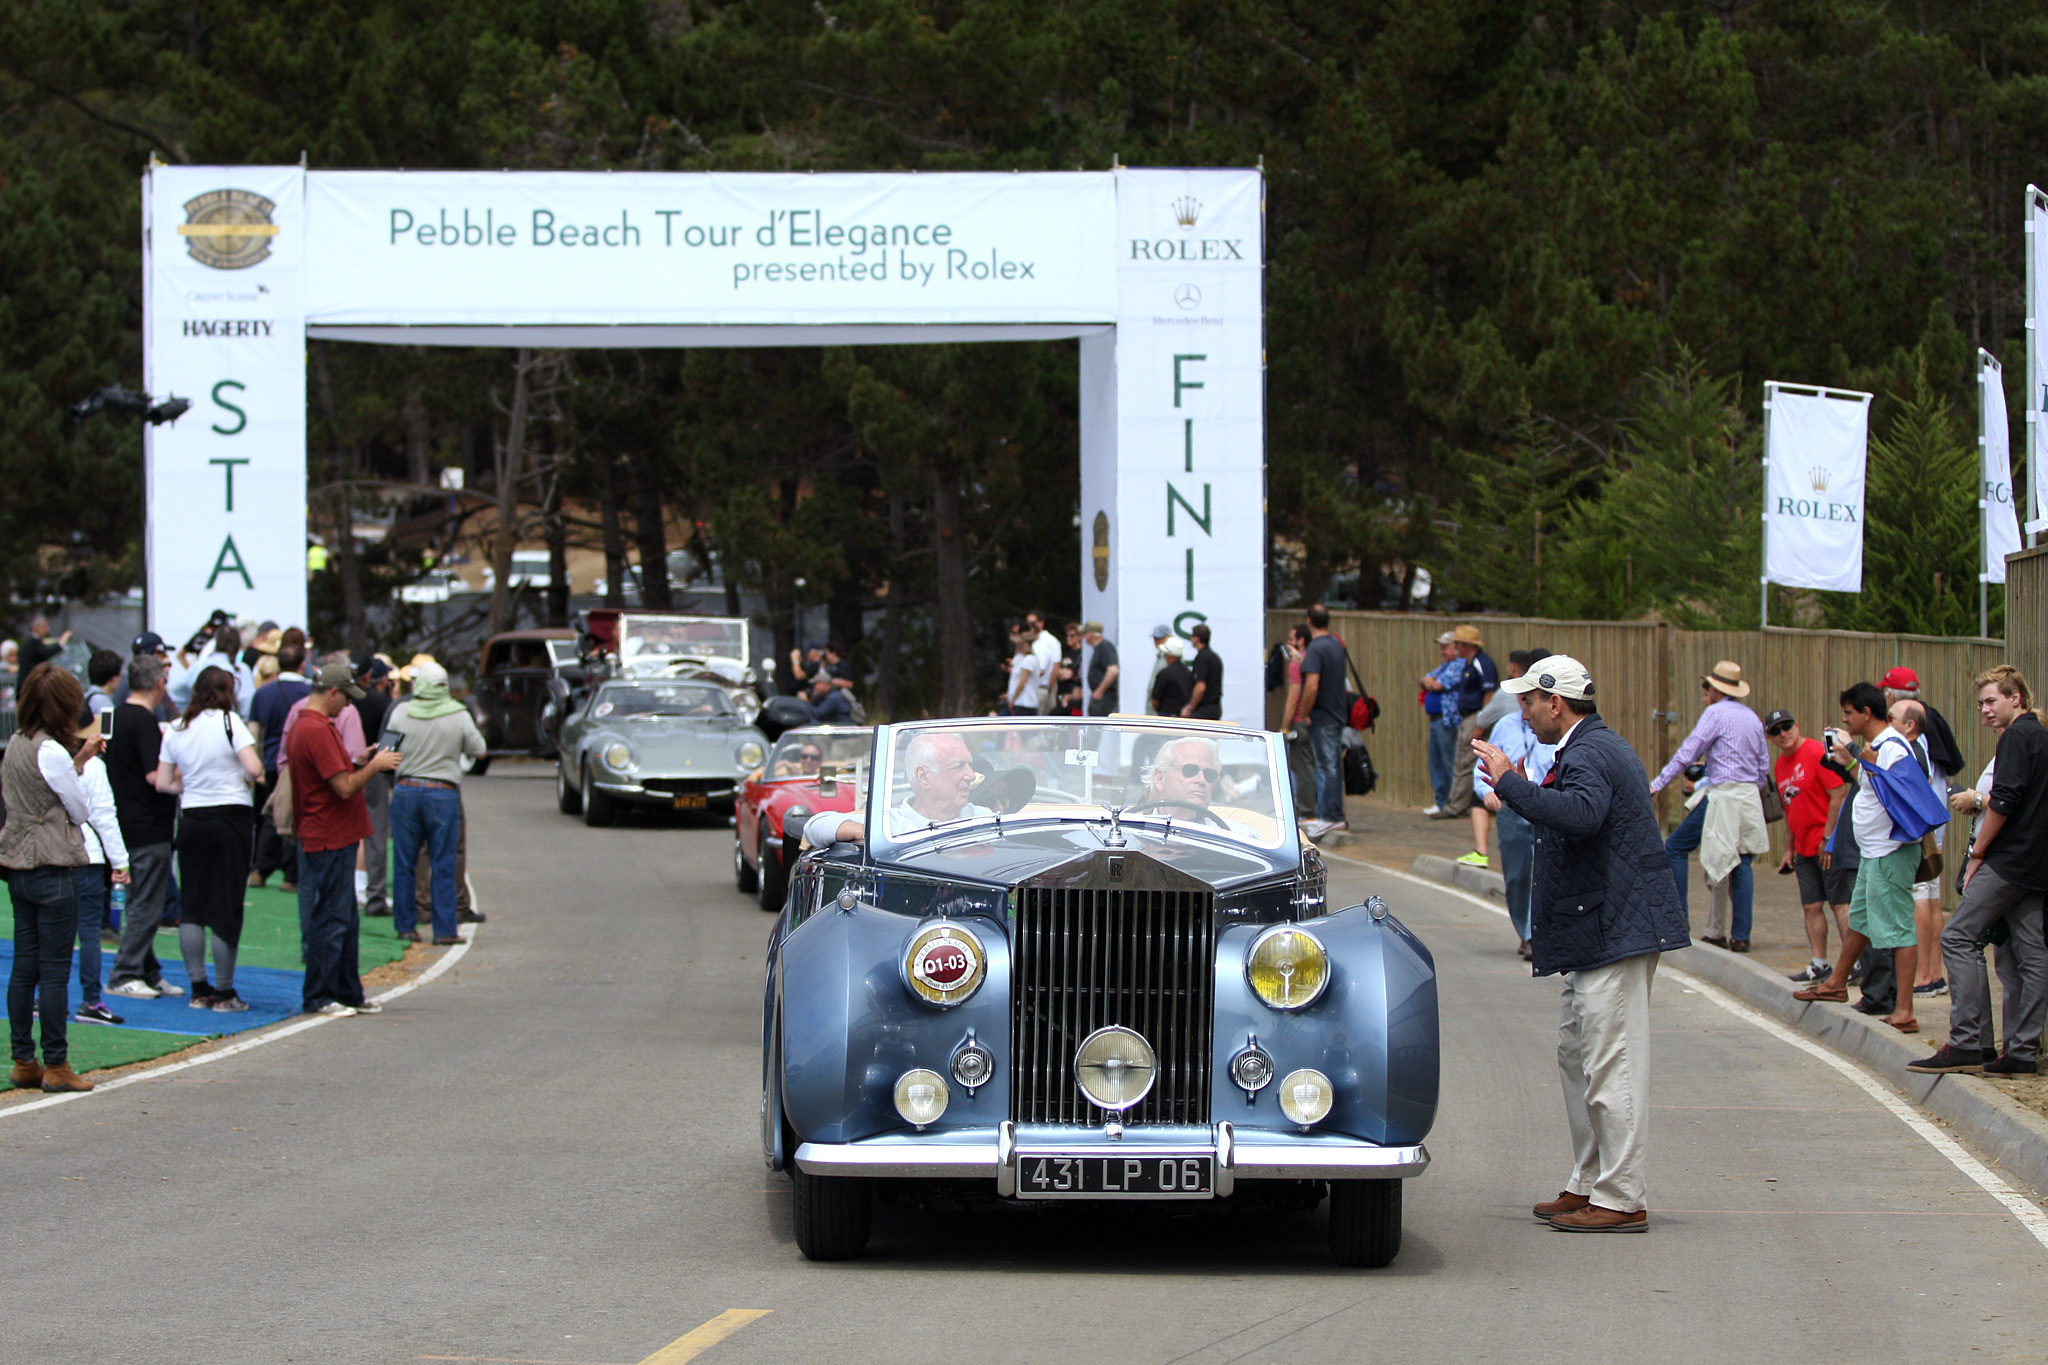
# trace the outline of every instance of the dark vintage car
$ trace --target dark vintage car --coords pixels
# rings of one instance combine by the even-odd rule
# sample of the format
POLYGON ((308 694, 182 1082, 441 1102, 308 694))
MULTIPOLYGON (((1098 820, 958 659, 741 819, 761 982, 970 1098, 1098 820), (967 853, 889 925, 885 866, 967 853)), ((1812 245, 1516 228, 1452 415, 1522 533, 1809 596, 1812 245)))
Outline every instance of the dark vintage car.
POLYGON ((797 1245, 812 1260, 852 1258, 864 1249, 877 1196, 901 1203, 1170 1200, 1211 1202, 1248 1210, 1310 1210, 1327 1198, 1330 1251, 1343 1265, 1384 1266, 1401 1246, 1401 1179, 1423 1171, 1438 1098, 1438 1007, 1432 955, 1379 899, 1330 912, 1321 857, 1296 829, 1281 736, 1220 724, 1135 717, 1092 721, 1036 717, 881 726, 860 811, 813 819, 807 838, 830 844, 802 856, 769 943, 763 1017, 762 1146, 767 1165, 792 1176, 797 1245))
POLYGON ((786 901, 790 871, 797 859, 805 819, 821 811, 852 811, 869 762, 873 731, 866 727, 805 726, 784 732, 777 740, 766 765, 743 785, 735 809, 734 869, 739 891, 756 894, 763 910, 780 911, 786 901))
POLYGON ((489 638, 483 646, 468 705, 488 747, 486 755, 468 765, 471 772, 482 773, 494 757, 513 755, 550 756, 554 754, 563 698, 581 683, 582 671, 578 658, 576 631, 564 629, 532 629, 503 633, 489 638))

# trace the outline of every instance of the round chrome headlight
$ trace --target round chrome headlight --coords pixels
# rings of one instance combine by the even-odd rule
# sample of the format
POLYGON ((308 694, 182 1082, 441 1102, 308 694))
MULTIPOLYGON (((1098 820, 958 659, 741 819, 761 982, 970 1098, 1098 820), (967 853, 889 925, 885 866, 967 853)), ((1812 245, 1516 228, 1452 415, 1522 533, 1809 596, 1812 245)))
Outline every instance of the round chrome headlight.
POLYGON ((759 741, 747 740, 738 746, 735 754, 736 762, 740 768, 751 771, 762 766, 766 756, 765 751, 759 741))
POLYGON ((1332 1084, 1326 1075, 1312 1068, 1303 1068, 1290 1073, 1279 1082, 1278 1101, 1283 1114, 1291 1121, 1305 1128, 1318 1122, 1329 1114, 1335 1097, 1332 1084))
POLYGON ((1106 1110, 1120 1112, 1135 1106, 1150 1092, 1156 1076, 1156 1056, 1151 1046, 1135 1031, 1119 1026, 1109 1026, 1091 1033, 1078 1047, 1074 1065, 1078 1086, 1092 1103, 1106 1110))
POLYGON ((949 1090, 944 1080, 937 1072, 924 1068, 917 1068, 902 1074, 894 1088, 895 1109, 904 1120, 919 1128, 927 1126, 942 1116, 949 1102, 949 1090))
POLYGON ((964 926, 948 921, 930 925, 914 935, 905 953, 904 975, 912 991, 931 1004, 950 1007, 968 999, 980 985, 986 973, 986 952, 976 935, 964 926))
POLYGON ((953 1078, 971 1093, 991 1078, 994 1066, 992 1054, 978 1042, 969 1041, 956 1052, 952 1060, 953 1078))
POLYGON ((614 742, 603 749, 601 757, 606 766, 618 771, 629 771, 633 766, 633 755, 631 750, 624 742, 614 742))
POLYGON ((1292 925, 1279 925, 1266 930, 1254 940, 1246 959, 1246 977, 1252 989, 1266 1005, 1279 1010, 1299 1010, 1314 1002, 1328 985, 1330 974, 1328 952, 1313 934, 1292 925))

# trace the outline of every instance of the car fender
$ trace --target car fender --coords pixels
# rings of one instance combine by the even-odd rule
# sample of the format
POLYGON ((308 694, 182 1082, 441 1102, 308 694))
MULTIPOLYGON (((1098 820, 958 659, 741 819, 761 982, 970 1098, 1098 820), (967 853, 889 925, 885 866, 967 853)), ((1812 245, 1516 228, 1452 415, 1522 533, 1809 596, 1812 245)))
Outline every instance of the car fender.
POLYGON ((970 915, 952 921, 971 928, 987 955, 986 976, 976 993, 959 1006, 939 1009, 914 996, 905 982, 901 962, 917 930, 934 922, 862 907, 848 913, 829 902, 781 940, 778 957, 782 1059, 781 1102, 793 1130, 802 1140, 841 1143, 908 1127, 894 1109, 894 1084, 906 1069, 925 1066, 945 1077, 952 1093, 948 1109, 933 1128, 991 1126, 1008 1116, 1009 952, 1004 932, 995 921, 970 915), (992 1077, 971 1094, 951 1079, 951 1058, 969 1032, 995 1056, 992 1077))
POLYGON ((1267 1007, 1252 991, 1243 966, 1252 943, 1269 925, 1231 925, 1218 934, 1212 1115, 1240 1126, 1295 1131, 1278 1107, 1279 1081, 1296 1068, 1313 1067, 1331 1078, 1336 1094, 1333 1109, 1314 1131, 1344 1134, 1385 1146, 1421 1143, 1433 1124, 1438 1103, 1440 1062, 1437 986, 1433 958, 1421 942, 1393 916, 1377 919, 1361 904, 1299 924, 1322 942, 1331 959, 1331 980, 1322 995, 1305 1009, 1284 1012, 1267 1007), (1248 1099, 1231 1077, 1230 1062, 1253 1035, 1274 1060, 1275 1080, 1248 1099))

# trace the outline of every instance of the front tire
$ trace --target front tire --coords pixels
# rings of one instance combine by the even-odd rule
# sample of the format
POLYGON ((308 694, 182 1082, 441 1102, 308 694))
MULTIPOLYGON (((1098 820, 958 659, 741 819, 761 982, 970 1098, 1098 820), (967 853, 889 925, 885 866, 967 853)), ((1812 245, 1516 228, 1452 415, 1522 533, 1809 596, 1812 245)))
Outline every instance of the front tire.
POLYGON ((858 1259, 870 1236, 872 1220, 872 1181, 864 1177, 812 1176, 795 1167, 793 1151, 789 1157, 793 1186, 793 1215, 798 1248, 810 1261, 832 1261, 858 1259))
POLYGON ((583 771, 582 794, 583 820, 588 827, 603 827, 612 824, 615 803, 611 797, 592 782, 587 767, 583 771))
POLYGON ((744 856, 741 840, 736 832, 733 845, 734 872, 737 889, 744 894, 753 894, 759 889, 759 872, 748 863, 744 856))
POLYGON ((758 897, 761 908, 771 913, 779 913, 784 907, 788 896, 789 872, 764 841, 758 846, 758 897))
POLYGON ((1394 1260, 1400 1250, 1402 1234, 1402 1181, 1391 1179, 1332 1181, 1329 1217, 1329 1241, 1332 1258, 1340 1265, 1364 1268, 1383 1268, 1394 1260))
POLYGON ((570 783, 564 763, 558 761, 556 782, 558 809, 563 814, 573 816, 581 813, 583 804, 581 792, 570 783))

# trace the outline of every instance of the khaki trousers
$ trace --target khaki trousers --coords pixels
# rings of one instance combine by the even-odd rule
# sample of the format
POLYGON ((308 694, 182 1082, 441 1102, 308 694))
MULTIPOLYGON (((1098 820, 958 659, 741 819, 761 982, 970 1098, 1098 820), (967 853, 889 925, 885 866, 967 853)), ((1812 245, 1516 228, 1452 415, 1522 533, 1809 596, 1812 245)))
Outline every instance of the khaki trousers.
POLYGON ((1451 815, 1460 816, 1468 814, 1475 802, 1474 773, 1477 758, 1472 749, 1472 742, 1480 732, 1476 714, 1462 719, 1457 730, 1453 755, 1453 773, 1449 800, 1444 809, 1451 815))
POLYGON ((1660 955, 1653 953, 1624 959, 1606 966, 1563 974, 1558 1060, 1574 1156, 1573 1170, 1565 1188, 1604 1208, 1630 1213, 1644 1209, 1649 1113, 1650 990, 1660 955))

